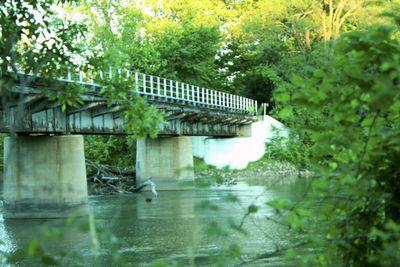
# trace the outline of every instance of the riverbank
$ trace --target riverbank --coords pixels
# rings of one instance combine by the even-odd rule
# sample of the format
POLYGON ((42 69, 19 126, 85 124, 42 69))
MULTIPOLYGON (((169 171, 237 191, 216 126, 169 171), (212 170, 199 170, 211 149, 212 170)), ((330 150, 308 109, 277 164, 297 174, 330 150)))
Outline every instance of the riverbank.
MULTIPOLYGON (((293 182, 302 177, 307 177, 311 175, 309 171, 296 168, 292 163, 275 160, 264 157, 258 161, 250 163, 246 169, 240 170, 233 170, 226 168, 220 169, 206 164, 202 159, 194 158, 195 185, 233 185, 240 181, 250 181, 257 182, 257 181, 269 184, 285 184, 293 182)), ((134 187, 135 189, 134 177, 119 177, 119 179, 111 179, 107 181, 102 181, 99 179, 88 179, 88 189, 89 195, 129 194, 135 192, 134 187)))
POLYGON ((296 168, 296 166, 288 162, 271 159, 264 157, 258 161, 250 163, 244 170, 232 170, 227 168, 219 169, 206 164, 200 159, 195 159, 195 173, 197 179, 202 179, 213 178, 217 184, 233 184, 237 181, 262 181, 266 183, 283 184, 295 181, 297 179, 304 177, 308 177, 312 174, 306 170, 296 168))

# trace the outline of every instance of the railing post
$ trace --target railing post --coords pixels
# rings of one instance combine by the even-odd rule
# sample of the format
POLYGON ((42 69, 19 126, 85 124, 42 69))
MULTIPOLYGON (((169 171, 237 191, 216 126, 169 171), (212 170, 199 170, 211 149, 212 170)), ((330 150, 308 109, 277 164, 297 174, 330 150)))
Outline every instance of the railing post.
POLYGON ((170 95, 173 99, 173 82, 174 81, 170 80, 170 95))
POLYGON ((160 96, 161 95, 160 90, 161 92, 160 85, 160 77, 157 77, 157 95, 160 96))
POLYGON ((190 100, 190 88, 189 84, 186 84, 187 99, 189 102, 190 100))
POLYGON ((83 73, 81 70, 79 73, 79 82, 82 83, 83 81, 83 73))
POLYGON ((263 115, 266 116, 266 108, 268 107, 268 103, 263 103, 263 115))
POLYGON ((205 90, 203 86, 201 90, 202 94, 201 102, 204 104, 206 100, 205 97, 205 90))
POLYGON ((164 88, 163 95, 166 96, 167 96, 167 81, 164 77, 163 79, 164 83, 162 84, 164 84, 164 88))
POLYGON ((181 91, 182 99, 185 100, 185 84, 183 83, 181 83, 181 91))
POLYGON ((196 93, 197 97, 196 102, 200 103, 201 102, 200 99, 200 88, 198 85, 197 88, 196 93))
POLYGON ((208 106, 209 102, 209 89, 205 89, 206 95, 206 103, 208 106))
POLYGON ((180 82, 176 81, 176 98, 179 99, 179 83, 180 82))
POLYGON ((154 90, 153 85, 153 77, 154 76, 150 75, 150 94, 153 95, 154 95, 154 91, 153 88, 154 90))
POLYGON ((144 74, 142 75, 143 79, 143 92, 146 93, 146 74, 144 74))
POLYGON ((138 76, 138 72, 135 72, 134 78, 135 88, 136 91, 139 91, 139 85, 138 76))

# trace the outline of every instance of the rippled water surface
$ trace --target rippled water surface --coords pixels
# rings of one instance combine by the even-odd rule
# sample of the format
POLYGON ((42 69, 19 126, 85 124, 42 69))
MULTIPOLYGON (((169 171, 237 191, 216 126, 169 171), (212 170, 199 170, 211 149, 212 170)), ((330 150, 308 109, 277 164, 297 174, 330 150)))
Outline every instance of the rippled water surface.
MULTIPOLYGON (((154 261, 164 260, 171 266, 214 266, 220 260, 218 256, 223 254, 233 244, 240 246, 244 259, 250 259, 261 253, 272 251, 278 246, 283 246, 296 242, 297 237, 280 225, 268 219, 276 216, 273 210, 265 205, 267 201, 284 197, 296 198, 304 189, 304 183, 300 181, 291 184, 270 186, 262 185, 249 185, 243 182, 236 185, 180 191, 161 191, 158 198, 146 203, 146 198, 151 197, 150 192, 128 195, 96 196, 89 197, 89 206, 93 212, 87 218, 71 219, 0 220, 0 237, 3 242, 0 247, 4 253, 11 253, 31 245, 31 250, 51 255, 64 266, 151 266, 154 261), (258 212, 243 219, 250 204, 259 208, 258 212), (244 232, 232 228, 241 224, 244 232)), ((254 262, 245 266, 286 266, 279 256, 263 262, 254 262)), ((39 262, 20 254, 17 258, 17 263, 9 266, 42 266, 39 262)), ((230 265, 236 262, 230 262, 223 265, 230 265)))

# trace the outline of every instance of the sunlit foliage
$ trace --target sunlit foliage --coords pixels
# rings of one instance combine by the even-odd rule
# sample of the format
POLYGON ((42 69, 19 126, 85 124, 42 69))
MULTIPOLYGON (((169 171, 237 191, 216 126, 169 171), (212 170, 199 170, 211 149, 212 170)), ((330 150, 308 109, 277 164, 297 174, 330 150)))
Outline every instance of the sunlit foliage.
POLYGON ((315 264, 330 265, 336 263, 339 259, 347 266, 391 266, 398 261, 396 248, 400 235, 398 228, 400 217, 398 212, 399 198, 399 187, 400 129, 400 67, 400 44, 395 27, 372 27, 367 32, 355 31, 342 35, 334 46, 334 59, 329 70, 317 69, 310 78, 292 77, 293 88, 276 92, 276 98, 284 107, 279 114, 284 118, 295 118, 291 126, 294 131, 309 138, 310 158, 310 166, 321 178, 315 180, 310 198, 301 204, 310 210, 316 224, 310 227, 318 226, 321 236, 311 228, 309 240, 313 246, 324 248, 321 252, 306 258, 315 264), (303 118, 296 115, 300 113, 309 115, 303 118))

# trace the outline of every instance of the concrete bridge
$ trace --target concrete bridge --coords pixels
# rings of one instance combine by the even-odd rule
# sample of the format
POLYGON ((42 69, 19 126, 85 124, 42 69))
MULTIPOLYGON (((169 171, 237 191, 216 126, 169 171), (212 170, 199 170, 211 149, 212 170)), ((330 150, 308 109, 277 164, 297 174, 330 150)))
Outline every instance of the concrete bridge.
POLYGON ((38 87, 43 86, 41 77, 23 73, 17 73, 18 81, 7 96, 3 95, 0 105, 0 132, 11 134, 4 142, 4 216, 8 218, 41 217, 56 217, 65 215, 72 208, 85 203, 87 198, 85 159, 82 135, 97 134, 125 134, 123 109, 119 103, 107 104, 107 99, 101 92, 104 86, 95 82, 97 76, 100 80, 127 79, 131 84, 131 93, 143 96, 149 104, 156 106, 163 113, 166 123, 159 126, 159 135, 157 139, 143 138, 137 141, 136 173, 138 182, 150 178, 162 181, 171 181, 194 180, 192 136, 215 136, 222 137, 251 136, 251 124, 256 121, 257 101, 243 97, 141 73, 109 68, 107 72, 91 73, 68 73, 63 77, 48 81, 44 84, 50 93, 54 90, 63 90, 66 85, 77 84, 87 89, 81 96, 83 104, 78 107, 62 109, 59 103, 53 100, 38 87))

